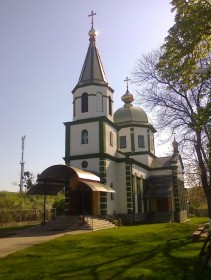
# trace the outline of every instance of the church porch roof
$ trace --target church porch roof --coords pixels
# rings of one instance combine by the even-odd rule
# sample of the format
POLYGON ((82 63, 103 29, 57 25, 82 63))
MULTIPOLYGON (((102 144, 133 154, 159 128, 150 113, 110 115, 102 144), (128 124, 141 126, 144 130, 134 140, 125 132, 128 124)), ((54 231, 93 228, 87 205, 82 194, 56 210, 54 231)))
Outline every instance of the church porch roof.
POLYGON ((110 192, 116 192, 108 186, 100 182, 100 178, 94 174, 90 172, 74 167, 63 165, 54 165, 46 169, 39 175, 38 179, 38 183, 30 188, 27 194, 32 195, 56 195, 60 191, 66 186, 69 186, 73 190, 80 190, 80 187, 87 187, 93 191, 110 192))

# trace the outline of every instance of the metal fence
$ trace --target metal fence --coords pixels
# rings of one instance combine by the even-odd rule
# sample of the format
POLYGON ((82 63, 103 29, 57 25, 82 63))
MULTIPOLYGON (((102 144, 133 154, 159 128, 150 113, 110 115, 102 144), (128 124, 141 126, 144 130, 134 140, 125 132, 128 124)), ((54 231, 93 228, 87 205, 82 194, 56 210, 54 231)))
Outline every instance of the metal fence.
MULTIPOLYGON (((9 226, 21 224, 36 223, 42 222, 44 219, 44 214, 43 209, 8 209, 4 210, 0 210, 0 225, 1 227, 5 226, 9 226)), ((45 221, 51 220, 56 218, 56 211, 55 207, 50 209, 46 209, 45 214, 45 221)))

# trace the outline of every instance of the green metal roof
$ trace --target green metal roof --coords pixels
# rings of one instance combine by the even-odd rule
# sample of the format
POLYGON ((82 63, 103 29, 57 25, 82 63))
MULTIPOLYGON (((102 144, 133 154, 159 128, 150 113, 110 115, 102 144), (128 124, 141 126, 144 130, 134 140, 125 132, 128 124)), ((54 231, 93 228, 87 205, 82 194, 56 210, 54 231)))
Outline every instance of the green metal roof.
POLYGON ((117 126, 134 125, 141 125, 148 126, 152 128, 153 132, 156 132, 155 128, 154 128, 150 119, 147 115, 144 110, 139 107, 133 107, 132 105, 128 106, 127 105, 117 110, 114 114, 114 122, 117 126))

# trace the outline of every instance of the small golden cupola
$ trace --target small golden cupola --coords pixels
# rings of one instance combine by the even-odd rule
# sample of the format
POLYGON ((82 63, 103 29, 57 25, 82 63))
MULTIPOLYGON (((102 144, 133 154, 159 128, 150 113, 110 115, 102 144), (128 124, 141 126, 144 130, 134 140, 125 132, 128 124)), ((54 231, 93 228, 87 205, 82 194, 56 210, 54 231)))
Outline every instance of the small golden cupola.
POLYGON ((125 94, 121 97, 121 100, 125 103, 124 107, 134 106, 132 104, 132 103, 134 100, 133 95, 129 92, 128 87, 128 83, 130 80, 127 76, 126 79, 123 81, 125 81, 127 85, 127 89, 125 94))

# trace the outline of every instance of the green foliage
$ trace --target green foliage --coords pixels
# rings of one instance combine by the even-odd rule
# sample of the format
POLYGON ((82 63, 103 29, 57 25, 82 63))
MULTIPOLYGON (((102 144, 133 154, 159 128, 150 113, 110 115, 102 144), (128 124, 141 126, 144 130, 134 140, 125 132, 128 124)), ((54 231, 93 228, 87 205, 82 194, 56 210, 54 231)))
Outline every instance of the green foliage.
POLYGON ((0 260, 0 279, 16 280, 35 279, 69 279, 92 280, 96 279, 105 280, 113 279, 118 280, 153 279, 160 280, 166 279, 170 280, 197 279, 203 280, 211 278, 211 267, 203 269, 199 257, 199 252, 203 243, 191 243, 191 235, 199 224, 207 222, 206 218, 199 218, 192 221, 186 224, 160 224, 122 227, 82 234, 68 234, 49 242, 40 244, 30 248, 22 250, 0 260))
MULTIPOLYGON (((165 43, 162 48, 163 51, 156 66, 160 76, 168 85, 169 90, 173 90, 183 101, 185 105, 187 103, 189 118, 190 118, 189 127, 194 130, 200 133, 204 129, 210 130, 209 124, 211 120, 211 97, 210 86, 207 75, 198 75, 194 74, 194 70, 200 67, 205 68, 210 68, 211 42, 210 21, 211 23, 211 5, 210 1, 204 0, 188 0, 172 0, 173 8, 172 10, 176 12, 175 19, 175 24, 169 30, 169 34, 165 39, 165 43)), ((181 103, 180 110, 184 109, 181 103)))
POLYGON ((171 82, 175 82, 182 81, 183 86, 186 90, 198 85, 199 81, 206 80, 206 77, 197 77, 194 73, 194 69, 201 67, 210 67, 209 62, 211 43, 210 21, 211 19, 211 5, 209 1, 205 0, 188 0, 190 1, 182 0, 172 0, 173 9, 172 10, 176 12, 175 19, 175 23, 169 30, 169 34, 166 38, 163 47, 163 53, 157 66, 162 77, 165 78, 171 77, 171 82))
POLYGON ((30 208, 34 206, 29 197, 28 197, 24 194, 16 193, 12 193, 4 191, 0 192, 0 209, 26 209, 30 208))
MULTIPOLYGON (((27 209, 34 209, 43 208, 43 196, 32 196, 28 195, 25 193, 13 193, 4 191, 0 191, 0 209, 27 209)), ((58 201, 65 199, 64 198, 64 193, 60 193, 56 196, 47 196, 46 204, 47 208, 52 208, 54 204, 54 203, 58 203, 62 204, 63 203, 58 201)), ((61 209, 61 204, 60 207, 61 209)))
POLYGON ((189 202, 190 207, 194 209, 207 209, 207 202, 206 197, 204 193, 203 188, 200 186, 197 186, 187 189, 187 199, 189 202))
POLYGON ((56 208, 56 211, 57 215, 64 214, 65 210, 65 200, 64 195, 60 194, 59 197, 58 195, 52 205, 53 208, 56 208))
POLYGON ((183 159, 186 154, 186 162, 199 171, 200 183, 207 198, 209 213, 209 217, 211 217, 211 184, 210 180, 211 168, 211 95, 209 75, 209 71, 207 75, 195 75, 194 70, 201 67, 210 69, 211 43, 210 21, 211 19, 211 3, 207 0, 172 0, 173 9, 175 12, 175 23, 169 30, 168 36, 165 38, 165 42, 160 51, 153 52, 147 56, 143 56, 138 62, 138 66, 134 73, 135 81, 138 85, 147 85, 140 91, 140 97, 148 108, 157 112, 157 126, 163 132, 162 135, 169 134, 169 130, 177 135, 177 140, 180 144, 180 148, 183 148, 183 159))

